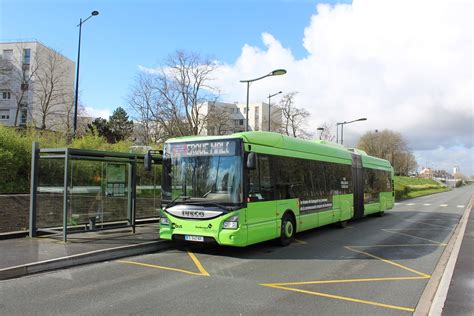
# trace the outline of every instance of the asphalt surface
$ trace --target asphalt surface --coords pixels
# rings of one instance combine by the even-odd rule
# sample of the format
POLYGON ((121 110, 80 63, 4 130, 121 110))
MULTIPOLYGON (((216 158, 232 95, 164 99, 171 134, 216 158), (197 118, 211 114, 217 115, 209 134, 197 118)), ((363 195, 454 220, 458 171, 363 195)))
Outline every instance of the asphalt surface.
POLYGON ((444 193, 403 201, 381 218, 369 217, 350 223, 346 229, 331 227, 320 228, 296 235, 298 240, 288 247, 281 247, 269 242, 241 249, 202 245, 178 244, 173 250, 96 264, 0 282, 0 314, 105 314, 171 314, 175 315, 190 314, 208 315, 235 314, 367 315, 410 314, 414 309, 440 257, 474 190, 474 185, 444 193))
POLYGON ((474 257, 473 253, 474 249, 474 212, 471 210, 466 229, 452 277, 448 293, 443 309, 443 315, 472 315, 474 312, 474 275, 473 271, 474 267, 474 257))
POLYGON ((115 247, 142 244, 148 242, 155 242, 158 238, 158 231, 155 224, 149 224, 141 226, 137 226, 135 235, 130 228, 118 229, 106 231, 89 232, 72 234, 68 234, 68 244, 62 243, 62 235, 50 235, 34 238, 21 238, 0 240, 0 269, 47 260, 85 253, 85 252, 105 250, 115 247))

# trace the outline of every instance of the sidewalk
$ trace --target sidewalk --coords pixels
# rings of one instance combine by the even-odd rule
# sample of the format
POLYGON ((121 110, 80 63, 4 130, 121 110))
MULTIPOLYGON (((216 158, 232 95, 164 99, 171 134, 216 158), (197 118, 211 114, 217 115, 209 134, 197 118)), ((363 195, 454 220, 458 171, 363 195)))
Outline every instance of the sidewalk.
POLYGON ((68 242, 63 244, 60 236, 46 236, 35 238, 20 238, 0 240, 0 280, 23 276, 29 274, 70 267, 77 265, 116 259, 161 250, 170 246, 169 242, 159 240, 158 227, 156 223, 136 227, 136 233, 133 234, 131 228, 123 228, 105 231, 78 233, 69 235, 68 242))
POLYGON ((461 246, 450 284, 447 297, 443 309, 443 315, 472 315, 474 312, 474 253, 474 212, 471 211, 463 238, 461 246))

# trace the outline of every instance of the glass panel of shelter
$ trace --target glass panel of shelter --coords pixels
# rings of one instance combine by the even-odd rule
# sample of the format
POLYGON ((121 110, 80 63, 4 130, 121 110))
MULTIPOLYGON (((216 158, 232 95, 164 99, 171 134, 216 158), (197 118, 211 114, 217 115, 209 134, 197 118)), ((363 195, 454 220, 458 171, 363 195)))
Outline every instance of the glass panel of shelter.
POLYGON ((87 229, 103 228, 104 222, 122 222, 127 221, 129 181, 129 171, 131 167, 129 163, 123 163, 83 160, 71 160, 69 187, 68 227, 72 227, 85 225, 87 229))

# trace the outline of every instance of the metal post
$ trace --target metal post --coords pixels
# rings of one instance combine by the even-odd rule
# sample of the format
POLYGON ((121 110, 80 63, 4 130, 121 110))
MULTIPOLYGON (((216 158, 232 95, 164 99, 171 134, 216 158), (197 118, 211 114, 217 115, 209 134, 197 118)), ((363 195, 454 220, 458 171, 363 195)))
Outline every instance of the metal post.
POLYGON ((33 142, 32 145, 31 171, 30 199, 29 225, 29 237, 31 238, 37 236, 37 227, 36 222, 37 214, 37 210, 36 206, 37 202, 37 194, 38 176, 39 154, 39 142, 33 142))
POLYGON ((135 160, 128 164, 129 167, 128 170, 128 221, 132 228, 133 233, 135 233, 135 221, 136 213, 135 215, 136 195, 136 158, 135 156, 135 160))
POLYGON ((247 81, 247 90, 246 107, 246 126, 245 131, 248 131, 249 129, 249 118, 248 120, 249 112, 249 87, 250 81, 247 81))
POLYGON ((78 52, 77 62, 76 73, 76 78, 75 93, 74 108, 73 129, 73 135, 74 139, 76 137, 77 127, 77 119, 78 101, 78 97, 79 77, 80 55, 81 39, 82 19, 81 17, 79 25, 79 31, 78 52))
POLYGON ((336 143, 339 143, 339 124, 336 124, 336 143))
POLYGON ((270 133, 271 129, 271 96, 269 93, 268 100, 268 130, 270 133))
POLYGON ((68 191, 69 185, 68 181, 69 179, 69 149, 67 148, 65 149, 64 168, 64 173, 63 194, 63 242, 67 242, 68 217, 68 215, 69 189, 68 191))
POLYGON ((343 145, 343 128, 344 124, 345 123, 341 124, 341 145, 343 145))

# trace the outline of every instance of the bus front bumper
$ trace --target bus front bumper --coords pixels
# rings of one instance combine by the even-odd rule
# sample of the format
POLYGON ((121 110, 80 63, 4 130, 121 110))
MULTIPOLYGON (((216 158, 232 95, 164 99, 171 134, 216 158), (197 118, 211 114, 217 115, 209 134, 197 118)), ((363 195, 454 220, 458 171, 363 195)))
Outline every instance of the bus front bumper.
POLYGON ((167 240, 180 240, 197 242, 212 243, 214 242, 220 245, 243 247, 247 245, 247 226, 239 223, 239 227, 235 229, 223 229, 223 223, 231 216, 222 216, 214 219, 206 220, 200 220, 180 219, 169 214, 165 214, 169 221, 169 224, 165 225, 161 222, 160 227, 160 238, 167 240))

